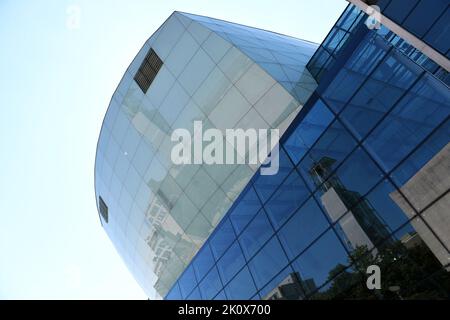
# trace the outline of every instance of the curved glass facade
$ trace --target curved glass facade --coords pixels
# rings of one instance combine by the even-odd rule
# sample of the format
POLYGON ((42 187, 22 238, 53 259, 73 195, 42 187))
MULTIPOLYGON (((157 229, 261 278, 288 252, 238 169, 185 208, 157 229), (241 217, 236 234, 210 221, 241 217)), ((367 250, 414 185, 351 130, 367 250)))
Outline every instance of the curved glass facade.
MULTIPOLYGON (((259 167, 252 165, 174 165, 171 160, 171 149, 175 143, 170 140, 174 129, 183 128, 193 133, 193 121, 203 121, 203 129, 254 128, 262 129, 279 128, 283 133, 318 85, 305 67, 318 45, 297 39, 261 30, 204 17, 175 12, 144 45, 126 72, 113 96, 104 120, 98 144, 95 169, 95 187, 102 225, 133 274, 150 298, 161 298, 166 294, 228 210, 259 167)), ((234 156, 245 157, 239 153, 234 156)))
MULTIPOLYGON (((150 298, 191 299, 450 299, 450 94, 447 74, 430 59, 383 26, 378 30, 369 30, 364 23, 367 16, 350 4, 319 48, 308 42, 219 20, 175 12, 148 41, 128 69, 112 99, 101 130, 96 161, 96 192, 102 224, 139 283, 143 286, 150 298), (193 120, 202 120, 206 128, 279 128, 282 135, 279 145, 279 172, 274 175, 261 175, 256 165, 173 165, 170 159, 170 136, 175 127, 192 130, 193 120), (382 289, 371 290, 366 286, 367 268, 376 264, 381 270, 382 289), (161 61, 149 57, 150 48, 161 61), (150 84, 145 94, 139 84, 150 84), (135 74, 141 72, 143 76, 134 82, 135 74)), ((392 6, 396 1, 384 1, 392 6)))
MULTIPOLYGON (((334 46, 343 49, 329 62, 323 58, 323 44, 310 63, 314 76, 321 74, 319 86, 282 138, 280 156, 281 169, 276 176, 262 176, 256 173, 227 214, 166 297, 171 299, 450 299, 450 179, 450 92, 448 87, 426 69, 413 61, 380 33, 361 26, 364 16, 350 5, 334 29, 348 29, 356 20, 355 30, 342 34, 343 44, 334 46), (368 290, 366 283, 369 265, 379 265, 383 284, 381 290, 368 290)), ((331 44, 337 32, 331 32, 324 43, 331 44)))

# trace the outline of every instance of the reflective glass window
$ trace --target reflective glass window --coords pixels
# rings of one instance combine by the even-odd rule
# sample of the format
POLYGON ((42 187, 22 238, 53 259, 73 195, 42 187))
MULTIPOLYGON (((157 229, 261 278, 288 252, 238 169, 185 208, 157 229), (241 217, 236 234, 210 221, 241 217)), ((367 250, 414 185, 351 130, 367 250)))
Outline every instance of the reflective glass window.
POLYGON ((259 294, 263 300, 278 300, 282 299, 291 300, 301 300, 304 296, 303 290, 300 282, 296 272, 293 272, 292 268, 289 266, 284 269, 271 280, 265 287, 260 290, 259 294))
POLYGON ((229 282, 245 263, 245 260, 240 247, 238 241, 235 241, 233 245, 227 250, 217 263, 217 267, 222 278, 224 283, 229 282))
POLYGON ((419 37, 423 37, 429 29, 439 17, 449 4, 448 0, 421 0, 408 16, 404 22, 403 26, 409 31, 415 34, 419 37))
POLYGON ((310 195, 310 192, 297 170, 293 170, 287 178, 279 187, 276 193, 270 198, 265 207, 269 216, 275 227, 279 227, 310 195))
POLYGON ((356 49, 352 55, 347 61, 344 67, 343 67, 324 91, 322 97, 326 102, 334 111, 339 112, 347 103, 360 86, 365 80, 368 74, 370 74, 388 50, 388 46, 384 40, 380 39, 373 35, 369 34, 356 49))
POLYGON ((233 228, 229 219, 225 219, 217 228, 215 232, 211 237, 210 242, 210 246, 216 260, 220 258, 222 255, 235 239, 235 234, 233 228))
POLYGON ((256 290, 255 286, 252 279, 251 275, 246 265, 226 287, 225 290, 228 299, 233 300, 240 300, 244 299, 245 300, 251 298, 255 294, 256 290))
POLYGON ((344 248, 332 230, 329 230, 316 242, 292 263, 293 270, 299 272, 301 279, 301 281, 306 283, 305 290, 309 293, 317 289, 335 275, 336 271, 341 270, 345 266, 349 264, 348 256, 344 248))
POLYGON ((429 74, 425 74, 419 81, 397 105, 393 110, 381 123, 367 139, 365 144, 375 159, 379 160, 383 167, 387 170, 391 169, 415 147, 440 123, 450 114, 450 92, 446 86, 429 74))
POLYGON ((199 288, 203 299, 207 300, 211 300, 218 292, 222 288, 222 284, 217 271, 216 267, 213 267, 201 282, 200 281, 199 288))
POLYGON ((340 117, 360 140, 369 131, 382 118, 385 113, 391 109, 398 100, 413 83, 422 71, 421 68, 397 51, 392 51, 392 54, 385 58, 384 60, 362 86, 351 100, 340 116, 340 117))
POLYGON ((359 200, 364 195, 380 181, 383 175, 381 171, 376 166, 364 150, 358 147, 349 157, 325 183, 321 185, 318 191, 315 195, 324 212, 331 221, 335 221, 346 212, 357 204, 359 200))
POLYGON ((232 209, 230 213, 230 219, 238 234, 240 233, 247 224, 261 208, 261 204, 259 199, 255 191, 251 185, 250 185, 242 192, 242 196, 236 201, 236 205, 232 209))
POLYGON ((227 300, 227 298, 225 294, 225 291, 223 290, 221 291, 215 296, 213 300, 227 300))
POLYGON ((346 130, 340 122, 336 120, 327 130, 323 135, 311 149, 305 157, 300 163, 298 168, 311 189, 314 189, 323 182, 354 148, 356 146, 356 142, 349 132, 346 130))
POLYGON ((289 258, 293 259, 300 253, 314 240, 329 227, 329 224, 314 198, 310 198, 280 230, 279 235, 280 240, 284 247, 289 258))
POLYGON ((290 172, 292 170, 293 166, 287 155, 281 147, 279 150, 279 170, 277 174, 273 175, 261 175, 258 173, 254 180, 254 187, 258 195, 264 204, 268 199, 275 191, 290 172))
POLYGON ((178 283, 175 283, 171 290, 169 292, 166 296, 165 299, 168 300, 180 300, 182 299, 181 292, 180 294, 178 283))
POLYGON ((261 210, 249 224, 239 237, 239 241, 241 245, 245 257, 249 260, 254 254, 273 234, 273 230, 271 225, 264 211, 265 210, 261 210))
POLYGON ((197 254, 193 261, 193 267, 196 273, 197 279, 201 280, 214 264, 214 259, 210 248, 208 243, 205 243, 198 253, 197 254))
POLYGON ((192 265, 189 265, 185 270, 182 275, 178 281, 179 287, 180 287, 180 291, 183 297, 187 297, 193 289, 197 284, 197 283, 192 265))
POLYGON ((189 296, 186 300, 202 300, 202 298, 198 287, 196 287, 189 296))
POLYGON ((260 289, 287 265, 288 261, 280 244, 277 237, 273 237, 255 256, 248 264, 257 286, 260 289))
POLYGON ((289 155, 294 163, 298 163, 300 160, 326 128, 333 119, 333 115, 320 99, 317 101, 302 121, 297 125, 296 129, 292 132, 283 145, 289 155))
POLYGON ((412 10, 419 0, 414 0, 402 1, 394 0, 390 2, 390 3, 386 8, 384 12, 384 14, 396 22, 400 24, 402 23, 402 22, 412 10))
POLYGON ((395 182, 401 187, 413 176, 435 155, 446 145, 449 143, 450 131, 450 120, 448 120, 440 126, 420 147, 403 162, 391 175, 395 182))
POLYGON ((448 26, 448 21, 450 21, 450 6, 445 12, 433 26, 425 36, 425 41, 431 44, 432 48, 433 47, 442 53, 446 53, 450 48, 450 42, 447 40, 450 39, 450 29, 448 26))

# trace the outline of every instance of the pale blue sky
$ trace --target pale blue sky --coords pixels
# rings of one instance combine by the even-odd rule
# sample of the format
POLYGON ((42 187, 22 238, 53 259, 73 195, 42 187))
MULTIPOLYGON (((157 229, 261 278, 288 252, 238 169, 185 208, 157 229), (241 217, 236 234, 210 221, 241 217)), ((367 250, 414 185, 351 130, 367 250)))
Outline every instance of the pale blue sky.
POLYGON ((118 1, 108 0, 64 1, 60 0, 40 1, 0 0, 0 257, 0 299, 146 299, 145 295, 126 268, 100 225, 96 210, 93 182, 93 173, 96 144, 102 120, 112 94, 130 62, 146 40, 174 10, 184 11, 227 20, 278 32, 320 43, 348 3, 343 0, 283 0, 166 0, 118 1), (79 28, 74 30, 67 27, 67 9, 74 5, 81 10, 79 28))

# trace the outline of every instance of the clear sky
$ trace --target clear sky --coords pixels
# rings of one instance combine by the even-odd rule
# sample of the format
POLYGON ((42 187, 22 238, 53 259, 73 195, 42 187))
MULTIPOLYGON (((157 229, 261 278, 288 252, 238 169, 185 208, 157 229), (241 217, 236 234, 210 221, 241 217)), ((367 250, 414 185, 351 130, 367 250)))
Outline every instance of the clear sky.
POLYGON ((93 177, 96 144, 102 120, 112 94, 130 62, 146 40, 174 10, 196 13, 278 32, 320 43, 348 3, 343 0, 165 0, 122 1, 104 0, 69 1, 59 0, 24 1, 18 0, 0 0, 0 299, 146 299, 145 294, 134 280, 101 227, 96 210, 93 177), (79 12, 79 24, 72 24, 70 18, 79 12))

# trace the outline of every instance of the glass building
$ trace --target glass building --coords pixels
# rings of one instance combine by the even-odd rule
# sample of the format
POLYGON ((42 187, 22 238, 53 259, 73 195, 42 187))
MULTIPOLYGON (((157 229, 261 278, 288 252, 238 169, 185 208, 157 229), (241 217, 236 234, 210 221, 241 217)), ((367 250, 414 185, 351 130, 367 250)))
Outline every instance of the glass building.
POLYGON ((175 12, 145 44, 127 70, 111 100, 99 138, 95 169, 95 187, 100 221, 131 271, 150 298, 183 299, 449 299, 450 295, 450 137, 449 47, 450 41, 449 4, 447 0, 418 0, 407 10, 399 9, 399 0, 379 1, 382 26, 378 29, 367 28, 367 3, 352 0, 321 45, 261 30, 204 17, 175 12), (192 130, 193 120, 201 120, 207 128, 279 128, 282 135, 279 145, 280 171, 275 175, 261 175, 257 165, 173 165, 170 159, 171 133, 176 127, 192 130), (370 291, 366 285, 368 266, 376 264, 381 268, 382 289, 370 291))

